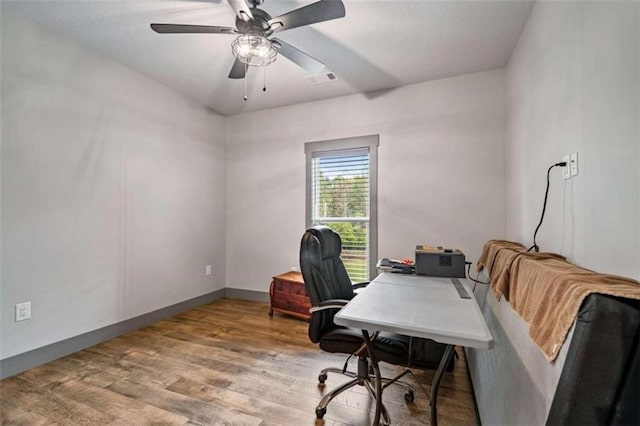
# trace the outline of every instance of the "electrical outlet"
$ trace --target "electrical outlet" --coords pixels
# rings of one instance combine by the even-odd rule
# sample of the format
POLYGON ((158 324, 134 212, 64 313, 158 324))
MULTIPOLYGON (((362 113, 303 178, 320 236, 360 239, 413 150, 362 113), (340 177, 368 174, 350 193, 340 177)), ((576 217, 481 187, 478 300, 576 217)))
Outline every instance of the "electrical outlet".
POLYGON ((563 177, 565 180, 570 178, 571 177, 570 170, 570 155, 567 155, 563 156, 562 161, 566 163, 566 164, 562 169, 563 177))
POLYGON ((19 303, 15 305, 15 320, 16 322, 26 320, 31 318, 31 302, 26 302, 22 303, 19 303))
POLYGON ((212 265, 206 265, 205 271, 205 275, 208 276, 212 275, 212 265))
POLYGON ((578 175, 578 154, 579 153, 575 152, 570 155, 570 174, 572 177, 578 175))

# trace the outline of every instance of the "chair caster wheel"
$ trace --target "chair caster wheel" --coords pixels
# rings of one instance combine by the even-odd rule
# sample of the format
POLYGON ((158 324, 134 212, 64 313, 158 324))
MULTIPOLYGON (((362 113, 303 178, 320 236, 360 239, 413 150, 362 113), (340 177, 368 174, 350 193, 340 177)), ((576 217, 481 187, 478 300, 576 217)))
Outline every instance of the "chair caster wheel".
MULTIPOLYGON (((327 378, 327 374, 326 373, 322 373, 318 375, 318 380, 320 384, 324 384, 326 382, 327 378)), ((320 416, 319 418, 321 418, 320 416)))
POLYGON ((322 419, 326 413, 326 407, 324 408, 316 408, 316 415, 317 419, 322 419))
POLYGON ((407 390, 404 394, 404 398, 406 403, 413 403, 415 398, 413 390, 407 390))

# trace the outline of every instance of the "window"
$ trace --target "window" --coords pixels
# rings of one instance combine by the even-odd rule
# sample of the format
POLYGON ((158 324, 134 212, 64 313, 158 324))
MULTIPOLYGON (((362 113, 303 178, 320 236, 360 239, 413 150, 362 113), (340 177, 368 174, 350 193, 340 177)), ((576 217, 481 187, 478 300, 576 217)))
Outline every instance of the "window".
POLYGON ((378 135, 318 142, 305 143, 307 183, 307 199, 306 206, 307 226, 327 225, 340 234, 342 239, 342 258, 350 277, 354 282, 367 281, 374 275, 377 255, 377 159, 378 135))

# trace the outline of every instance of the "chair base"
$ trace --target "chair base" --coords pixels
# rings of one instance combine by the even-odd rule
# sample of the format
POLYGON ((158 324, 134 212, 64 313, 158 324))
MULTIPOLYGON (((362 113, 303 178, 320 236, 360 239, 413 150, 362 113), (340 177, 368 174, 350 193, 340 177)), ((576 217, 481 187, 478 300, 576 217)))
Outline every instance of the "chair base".
MULTIPOLYGON (((327 378, 327 373, 339 373, 353 379, 339 386, 323 396, 316 408, 316 415, 317 419, 322 419, 327 411, 327 405, 337 396, 343 392, 357 385, 364 386, 375 401, 378 397, 375 391, 374 376, 373 378, 368 359, 364 356, 359 356, 358 361, 358 369, 357 373, 346 370, 346 364, 344 369, 334 368, 327 368, 322 370, 318 377, 319 383, 323 385, 327 378)), ((383 389, 393 384, 405 385, 406 389, 404 396, 406 402, 411 404, 414 400, 414 389, 409 385, 398 380, 411 371, 406 370, 393 379, 385 378, 381 379, 384 384, 383 389)), ((383 403, 381 403, 381 413, 383 424, 390 425, 390 418, 387 410, 383 403)))

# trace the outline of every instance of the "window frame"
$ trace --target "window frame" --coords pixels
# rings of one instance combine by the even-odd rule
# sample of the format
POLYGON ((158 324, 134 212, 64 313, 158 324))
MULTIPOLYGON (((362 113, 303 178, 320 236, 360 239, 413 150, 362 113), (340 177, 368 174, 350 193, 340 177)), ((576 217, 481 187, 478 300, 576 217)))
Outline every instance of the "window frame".
POLYGON ((379 144, 379 135, 366 135, 354 137, 320 141, 308 142, 304 144, 306 160, 305 170, 306 176, 305 213, 305 221, 307 229, 311 226, 312 214, 312 188, 313 178, 312 174, 314 154, 321 153, 331 153, 339 154, 340 151, 345 151, 345 155, 349 151, 361 149, 368 151, 369 157, 369 237, 368 245, 369 249, 369 280, 376 276, 376 264, 378 257, 378 239, 377 174, 377 152, 379 144))

